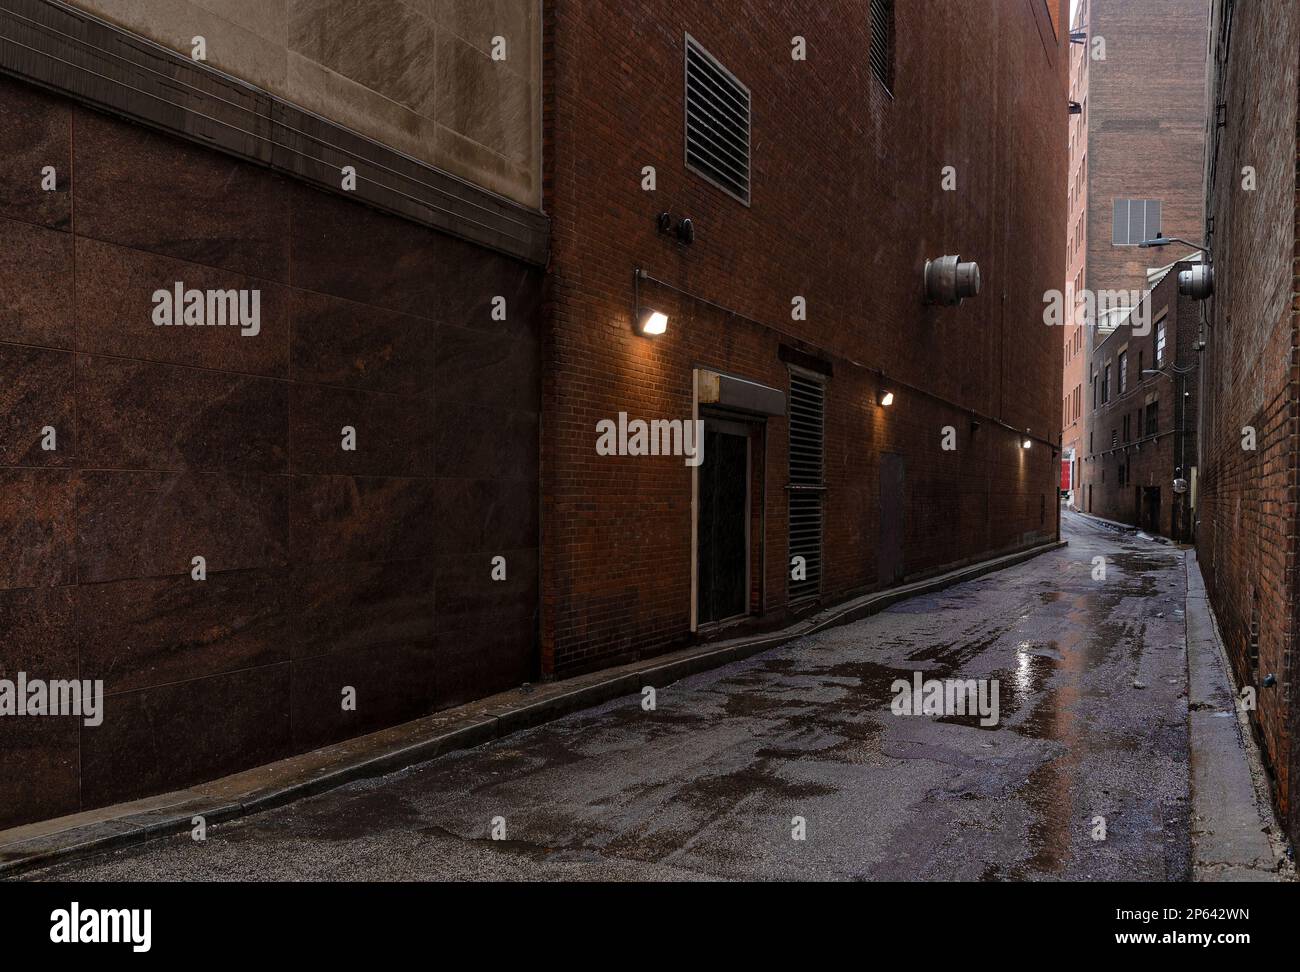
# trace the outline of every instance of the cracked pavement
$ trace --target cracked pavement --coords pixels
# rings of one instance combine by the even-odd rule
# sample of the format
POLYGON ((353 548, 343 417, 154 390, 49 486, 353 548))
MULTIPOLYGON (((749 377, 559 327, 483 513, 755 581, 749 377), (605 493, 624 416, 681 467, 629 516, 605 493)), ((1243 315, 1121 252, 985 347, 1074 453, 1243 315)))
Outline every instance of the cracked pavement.
POLYGON ((31 877, 64 880, 706 880, 710 879, 1029 880, 1178 880, 1191 878, 1187 673, 1184 612, 1187 583, 1182 550, 1116 533, 1066 513, 1062 525, 1068 547, 663 688, 651 713, 633 695, 485 745, 246 818, 210 826, 205 843, 174 836, 45 869, 31 877), (919 671, 927 678, 998 679, 1001 722, 985 729, 975 716, 900 716, 890 713, 891 683, 919 671), (1106 580, 1093 580, 1094 557, 1106 557, 1106 580), (806 821, 806 840, 792 839, 794 817, 806 821), (504 817, 505 839, 491 839, 492 820, 504 817), (1105 840, 1093 839, 1098 817, 1105 817, 1105 840))

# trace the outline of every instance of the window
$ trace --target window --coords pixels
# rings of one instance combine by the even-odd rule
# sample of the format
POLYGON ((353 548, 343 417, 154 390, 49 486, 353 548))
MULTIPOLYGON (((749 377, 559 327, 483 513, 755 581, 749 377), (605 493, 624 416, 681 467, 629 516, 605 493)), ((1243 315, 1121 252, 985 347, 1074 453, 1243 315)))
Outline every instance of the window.
POLYGON ((1158 434, 1158 402, 1152 402, 1146 406, 1146 435, 1153 436, 1158 434))
POLYGON ((749 90, 691 37, 686 37, 686 166, 747 205, 750 201, 750 140, 751 102, 749 90))
POLYGON ((870 40, 870 61, 873 73, 891 94, 894 87, 894 29, 895 25, 894 0, 870 0, 871 35, 870 40))
POLYGON ((1144 379, 1143 371, 1145 370, 1144 365, 1144 351, 1139 350, 1138 354, 1137 371, 1137 380, 1140 384, 1144 379))
POLYGON ((1141 200, 1118 199, 1114 200, 1112 245, 1135 245, 1145 240, 1154 238, 1160 231, 1161 202, 1157 200, 1141 200))
POLYGON ((1127 444, 1131 441, 1131 431, 1132 427, 1131 420, 1131 416, 1126 413, 1123 417, 1122 421, 1123 431, 1122 438, 1123 442, 1127 444))
POLYGON ((1127 390, 1127 351, 1119 353, 1118 362, 1118 376, 1119 394, 1124 394, 1127 390))
POLYGON ((1118 438, 1119 434, 1118 429, 1112 429, 1111 442, 1111 448, 1116 448, 1119 443, 1118 438))
POLYGON ((1122 461, 1118 468, 1118 485, 1121 487, 1125 486, 1127 481, 1127 464, 1122 461))
POLYGON ((1164 362, 1166 343, 1166 322, 1163 316, 1157 323, 1157 330, 1155 354, 1156 368, 1163 367, 1164 362))
POLYGON ((1111 366, 1108 362, 1104 367, 1103 372, 1101 391, 1101 402, 1104 404, 1110 400, 1110 392, 1111 366))

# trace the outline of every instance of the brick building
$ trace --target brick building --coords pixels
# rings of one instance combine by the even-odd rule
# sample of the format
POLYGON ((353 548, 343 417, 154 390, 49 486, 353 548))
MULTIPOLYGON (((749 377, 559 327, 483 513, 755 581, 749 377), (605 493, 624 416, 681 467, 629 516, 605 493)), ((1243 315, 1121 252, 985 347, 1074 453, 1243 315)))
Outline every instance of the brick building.
POLYGON ((1092 414, 1082 509, 1097 516, 1129 524, 1178 541, 1189 542, 1193 535, 1189 473, 1196 460, 1199 315, 1196 302, 1178 292, 1178 273, 1194 265, 1182 261, 1167 270, 1143 298, 1143 322, 1135 324, 1131 314, 1099 343, 1092 357, 1100 377, 1098 409, 1092 414))
MULTIPOLYGON (((1090 456, 1087 441, 1101 442, 1091 433, 1101 372, 1094 359, 1097 346, 1120 322, 1148 285, 1148 270, 1177 256, 1164 249, 1142 249, 1137 244, 1158 234, 1196 239, 1202 227, 1203 200, 1200 188, 1205 135, 1206 36, 1209 0, 1079 0, 1074 31, 1082 43, 1074 47, 1072 86, 1081 111, 1074 120, 1070 253, 1074 261, 1069 284, 1078 296, 1092 296, 1092 310, 1084 312, 1083 334, 1064 336, 1072 350, 1067 356, 1066 382, 1082 380, 1081 406, 1077 424, 1066 423, 1062 438, 1084 443, 1080 456, 1090 456)), ((1100 485, 1087 477, 1101 466, 1084 461, 1079 486, 1100 485)), ((1086 510, 1076 489, 1075 507, 1086 510)))
POLYGON ((1206 125, 1210 138, 1206 161, 1207 221, 1205 242, 1211 247, 1215 276, 1213 298, 1205 303, 1202 416, 1202 474, 1197 544, 1199 560, 1239 684, 1256 690, 1258 702, 1252 716, 1273 774, 1280 811, 1293 839, 1300 839, 1299 749, 1296 744, 1300 686, 1296 670, 1300 509, 1297 504, 1300 421, 1300 380, 1295 365, 1300 339, 1300 233, 1300 118, 1296 112, 1300 82, 1300 7, 1283 0, 1250 3, 1215 1, 1211 26, 1210 105, 1206 125))
POLYGON ((540 18, 534 5, 440 4, 436 16, 390 2, 377 18, 346 2, 240 4, 85 0, 80 6, 119 21, 115 26, 64 4, 5 0, 0 11, 0 215, 0 679, 104 681, 102 723, 70 717, 0 717, 0 827, 175 789, 396 723, 536 677, 541 281, 548 235, 540 207, 540 18), (258 328, 156 325, 155 293, 258 294, 258 328), (507 560, 506 581, 491 580, 495 556, 507 560), (498 35, 512 54, 503 61, 490 56, 498 35), (206 62, 193 58, 194 37, 204 38, 206 62))
POLYGON ((770 625, 823 603, 1053 538, 1057 529, 1060 333, 1042 325, 1042 296, 1065 278, 1066 5, 1032 0, 970 4, 823 2, 743 3, 550 0, 546 5, 546 207, 554 222, 544 399, 543 506, 543 668, 562 675, 664 650, 739 622, 770 625), (705 418, 714 452, 731 466, 724 482, 673 457, 606 457, 594 450, 595 427, 622 414, 649 419, 705 418), (925 261, 948 255, 979 262, 983 292, 955 307, 925 302, 925 261), (642 306, 668 314, 667 333, 651 340, 633 332, 636 291, 642 306), (732 408, 702 384, 705 372, 741 381, 732 399, 761 401, 732 408), (682 218, 692 220, 694 241, 686 245, 675 232, 682 218), (786 398, 790 417, 767 407, 773 391, 786 398), (942 449, 945 428, 955 434, 955 450, 942 449), (654 277, 634 285, 636 267, 654 277))
MULTIPOLYGON (((1081 0, 1074 12, 1069 51, 1069 77, 1071 106, 1068 169, 1068 203, 1065 295, 1067 307, 1073 307, 1083 289, 1087 252, 1085 246, 1088 205, 1087 152, 1088 143, 1087 114, 1089 73, 1087 69, 1089 57, 1087 44, 1077 42, 1086 38, 1088 0, 1081 0)), ((1077 509, 1082 507, 1081 468, 1085 455, 1085 421, 1088 404, 1086 389, 1087 342, 1085 321, 1074 315, 1063 326, 1062 432, 1061 441, 1063 467, 1061 488, 1066 492, 1066 502, 1077 509)))
POLYGON ((2 0, 0 22, 0 624, 0 678, 103 679, 104 720, 0 718, 0 826, 176 789, 505 689, 665 650, 740 625, 767 627, 843 598, 1055 538, 1060 334, 1042 325, 1042 296, 1063 278, 1066 93, 1064 0, 986 0, 977 7, 886 2, 532 1, 269 0, 265 3, 2 0), (680 447, 700 419, 705 455, 639 454, 636 421, 675 422, 680 447), (194 327, 214 300, 257 293, 258 328, 194 327), (668 315, 661 336, 637 334, 638 308, 668 315), (604 422, 621 430, 612 455, 597 446, 604 422), (155 316, 174 291, 177 307, 179 328, 155 316))

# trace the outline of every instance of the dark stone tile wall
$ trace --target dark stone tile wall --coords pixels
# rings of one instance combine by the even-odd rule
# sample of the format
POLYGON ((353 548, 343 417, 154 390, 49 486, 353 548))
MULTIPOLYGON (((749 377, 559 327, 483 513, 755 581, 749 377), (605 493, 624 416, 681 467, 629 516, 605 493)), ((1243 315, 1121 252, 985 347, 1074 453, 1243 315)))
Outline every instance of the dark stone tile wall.
POLYGON ((537 672, 538 517, 541 273, 515 261, 198 147, 92 112, 13 80, 0 80, 0 677, 104 679, 104 724, 93 728, 72 717, 0 717, 0 828, 188 785, 409 719, 530 680, 537 672), (193 289, 260 289, 260 334, 244 338, 235 327, 157 327, 151 295, 178 281, 193 289), (55 165, 58 191, 40 190, 41 168, 55 165), (507 557, 507 579, 491 581, 491 559, 507 557), (341 449, 341 427, 357 429, 357 450, 341 449), (356 688, 357 711, 341 708, 343 686, 356 688), (206 558, 207 580, 190 577, 195 555, 206 558), (57 450, 41 448, 46 426, 56 428, 57 450), (496 296, 506 298, 506 320, 493 319, 496 296))

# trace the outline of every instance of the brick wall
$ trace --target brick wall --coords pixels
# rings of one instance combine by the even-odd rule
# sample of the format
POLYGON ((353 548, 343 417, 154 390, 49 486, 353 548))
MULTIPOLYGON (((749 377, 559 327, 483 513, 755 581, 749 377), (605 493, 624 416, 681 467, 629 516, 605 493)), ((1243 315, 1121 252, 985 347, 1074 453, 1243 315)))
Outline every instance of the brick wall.
POLYGON ((260 168, 118 121, 6 78, 0 88, 0 677, 104 679, 107 696, 98 728, 74 718, 0 718, 0 827, 181 787, 397 722, 531 679, 536 668, 537 510, 540 272, 436 232, 285 180, 260 168), (233 327, 156 327, 151 295, 180 281, 187 287, 260 290, 260 334, 245 338, 233 327), (489 579, 494 555, 507 557, 507 580, 489 579), (40 190, 41 169, 57 170, 57 192, 40 190), (358 432, 355 452, 340 448, 345 424, 358 432), (507 320, 492 319, 490 301, 505 296, 507 320), (355 712, 340 705, 344 685, 358 692, 355 712), (194 556, 206 558, 207 579, 191 579, 194 556), (41 448, 46 426, 56 430, 55 450, 41 448))
POLYGON ((1300 805, 1290 787, 1295 775, 1296 679, 1294 660, 1297 601, 1297 437, 1300 433, 1300 375, 1296 373, 1297 283, 1297 94, 1300 83, 1300 9, 1281 1, 1235 5, 1230 44, 1215 97, 1224 102, 1224 127, 1219 130, 1209 200, 1216 279, 1204 360, 1202 497, 1198 541, 1199 558, 1239 683, 1257 688, 1259 703, 1254 717, 1276 780, 1281 810, 1293 836, 1300 832, 1300 805), (1251 192, 1243 187, 1243 166, 1254 167, 1258 187, 1251 192), (1257 449, 1244 450, 1242 429, 1248 425, 1256 430, 1257 449), (1252 625, 1258 626, 1258 660, 1251 659, 1252 625), (1263 675, 1276 674, 1278 688, 1262 688, 1263 675))
POLYGON ((1099 370, 1109 363, 1112 370, 1111 399, 1092 414, 1093 451, 1084 464, 1091 490, 1085 494, 1084 510, 1101 517, 1135 525, 1180 540, 1191 540, 1190 493, 1175 494, 1171 487, 1176 476, 1190 481, 1196 460, 1197 410, 1199 355, 1195 348, 1199 330, 1198 303, 1178 294, 1177 274, 1191 264, 1180 263, 1167 273, 1146 299, 1151 314, 1148 332, 1140 335, 1127 318, 1097 348, 1094 356, 1099 370), (1165 312, 1166 346, 1162 369, 1176 377, 1140 376, 1141 369, 1155 369, 1158 319, 1165 312), (1150 523, 1150 510, 1142 508, 1137 490, 1159 489, 1157 524, 1150 523), (1119 355, 1126 352, 1127 391, 1119 392, 1119 355), (1157 406, 1156 434, 1148 434, 1146 410, 1153 401, 1157 406), (1125 485, 1119 485, 1120 467, 1126 466, 1125 485), (1126 415, 1131 426, 1126 439, 1123 428, 1126 415))
MULTIPOLYGON (((1042 325, 1042 296, 1064 280, 1066 153, 1065 45, 1040 2, 897 6, 895 84, 888 93, 869 68, 870 28, 863 3, 552 0, 545 6, 545 200, 554 225, 543 401, 543 665, 559 675, 669 648, 691 636, 691 472, 679 458, 598 457, 595 424, 622 411, 646 418, 687 418, 692 408, 691 368, 702 366, 787 390, 781 343, 826 360, 833 372, 827 392, 825 599, 877 586, 880 455, 902 453, 906 463, 905 570, 910 575, 1054 536, 1059 459, 1050 450, 1060 431, 1060 332, 1042 325), (752 205, 746 207, 683 167, 683 56, 687 31, 753 92, 752 205), (985 290, 959 308, 929 307, 921 299, 924 260, 952 253, 980 261, 985 290), (633 271, 639 266, 692 296, 646 284, 642 298, 673 315, 667 335, 651 342, 632 333, 633 271), (686 248, 655 229, 660 210, 695 221, 696 243, 686 248), (987 420, 972 434, 971 410, 1041 437, 1032 450, 1019 449, 1018 433, 987 420), (876 407, 879 371, 898 389, 892 409, 876 407), (957 452, 939 450, 945 424, 959 432, 957 452), (940 191, 944 165, 957 168, 958 191, 940 191), (791 298, 806 297, 808 321, 791 320, 791 298), (642 191, 642 167, 656 167, 657 191, 642 191), (807 61, 791 60, 794 36, 807 41, 807 61)), ((766 568, 769 623, 779 620, 786 606, 787 423, 768 421, 766 568)))
MULTIPOLYGON (((1069 501, 1077 508, 1083 507, 1082 470, 1087 445, 1085 424, 1090 404, 1087 381, 1087 340, 1086 325, 1072 322, 1061 328, 1064 347, 1064 364, 1062 377, 1063 423, 1061 441, 1064 457, 1074 456, 1071 471, 1073 477, 1069 501)), ((1088 182, 1085 164, 1088 147, 1088 115, 1082 111, 1071 117, 1069 124, 1068 197, 1066 277, 1061 287, 1063 293, 1077 298, 1083 287, 1083 275, 1087 254, 1085 230, 1088 205, 1088 182)), ((1082 107, 1088 100, 1088 45, 1071 44, 1069 50, 1070 99, 1082 107)), ((1088 9, 1085 2, 1076 8, 1072 29, 1079 29, 1087 23, 1088 9)))
POLYGON ((1159 251, 1112 245, 1114 199, 1150 199, 1162 201, 1161 224, 1164 235, 1197 239, 1203 224, 1204 199, 1200 188, 1205 132, 1206 35, 1209 0, 1089 0, 1089 40, 1105 39, 1105 59, 1087 59, 1088 123, 1088 215, 1086 233, 1087 262, 1085 284, 1090 289, 1145 289, 1145 269, 1178 256, 1169 249, 1159 251))

